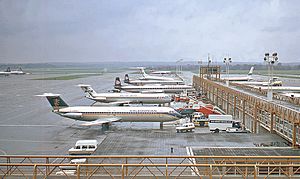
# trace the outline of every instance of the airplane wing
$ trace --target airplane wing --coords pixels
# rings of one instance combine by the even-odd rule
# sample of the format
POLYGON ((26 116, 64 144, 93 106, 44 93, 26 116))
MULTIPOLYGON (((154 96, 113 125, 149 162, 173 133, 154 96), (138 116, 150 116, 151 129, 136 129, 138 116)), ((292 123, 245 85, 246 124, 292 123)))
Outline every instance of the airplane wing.
POLYGON ((104 101, 108 98, 104 97, 93 97, 89 95, 87 95, 84 97, 97 101, 97 100, 100 101, 104 101))
POLYGON ((131 101, 115 101, 117 102, 112 102, 106 103, 96 102, 91 105, 94 106, 112 106, 110 105, 117 106, 121 106, 125 104, 129 104, 133 102, 131 101))
POLYGON ((120 118, 113 117, 111 118, 102 118, 94 121, 88 122, 86 122, 80 125, 84 126, 94 126, 101 125, 107 123, 116 122, 122 119, 120 118))
POLYGON ((149 90, 147 91, 141 91, 141 93, 164 93, 164 90, 149 90))

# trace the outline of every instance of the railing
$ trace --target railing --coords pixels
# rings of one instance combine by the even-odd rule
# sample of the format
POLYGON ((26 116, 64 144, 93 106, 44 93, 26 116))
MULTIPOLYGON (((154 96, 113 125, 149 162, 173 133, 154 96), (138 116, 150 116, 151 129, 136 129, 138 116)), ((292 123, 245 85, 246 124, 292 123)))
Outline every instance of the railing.
POLYGON ((144 177, 167 178, 180 178, 196 176, 209 178, 218 177, 229 177, 252 178, 273 176, 300 177, 300 156, 0 156, 0 176, 3 178, 15 177, 20 178, 46 178, 52 176, 74 177, 79 178, 101 177, 112 178, 137 178, 144 177), (79 164, 70 164, 69 161, 75 158, 86 158, 86 162, 79 164))

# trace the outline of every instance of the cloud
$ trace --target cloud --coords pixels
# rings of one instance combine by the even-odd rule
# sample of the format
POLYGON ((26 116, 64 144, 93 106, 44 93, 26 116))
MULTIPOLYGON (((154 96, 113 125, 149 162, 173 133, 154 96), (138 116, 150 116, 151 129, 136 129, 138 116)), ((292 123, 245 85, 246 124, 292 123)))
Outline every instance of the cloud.
POLYGON ((103 0, 79 1, 57 0, 46 1, 28 0, 24 1, 10 0, 0 1, 0 62, 27 62, 70 61, 74 62, 86 60, 91 62, 117 60, 142 60, 169 60, 174 61, 181 58, 193 59, 206 58, 207 53, 213 54, 216 60, 221 60, 223 56, 229 54, 237 61, 246 61, 250 59, 260 59, 266 51, 277 51, 279 55, 288 61, 298 61, 300 53, 296 47, 300 44, 299 19, 299 1, 288 1, 272 0, 258 1, 217 0, 213 1, 205 0, 201 1, 195 0, 158 0, 148 1, 130 0, 126 1, 118 0, 107 1, 103 0))

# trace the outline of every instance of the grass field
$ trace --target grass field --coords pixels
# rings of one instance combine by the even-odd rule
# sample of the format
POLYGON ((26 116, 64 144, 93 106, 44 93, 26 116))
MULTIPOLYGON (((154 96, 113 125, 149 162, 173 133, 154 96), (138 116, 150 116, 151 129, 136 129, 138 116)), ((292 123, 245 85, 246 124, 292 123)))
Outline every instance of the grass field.
POLYGON ((27 71, 34 74, 66 74, 83 73, 110 73, 121 72, 125 70, 123 69, 112 69, 94 68, 37 68, 33 69, 28 69, 27 71))

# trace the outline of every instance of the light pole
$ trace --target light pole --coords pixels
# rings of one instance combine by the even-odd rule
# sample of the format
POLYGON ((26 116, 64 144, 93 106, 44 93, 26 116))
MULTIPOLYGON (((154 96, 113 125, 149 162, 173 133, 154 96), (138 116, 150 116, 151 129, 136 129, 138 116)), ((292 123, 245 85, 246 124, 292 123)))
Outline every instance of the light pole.
POLYGON ((209 66, 212 61, 210 57, 210 54, 208 54, 208 66, 207 70, 208 76, 207 74, 207 79, 210 79, 210 73, 209 66))
POLYGON ((267 62, 268 68, 268 86, 267 99, 270 101, 272 101, 273 95, 272 83, 273 81, 273 73, 274 65, 277 61, 278 63, 278 56, 276 52, 272 54, 272 55, 271 57, 269 53, 265 53, 265 55, 264 60, 266 64, 267 62), (270 75, 271 72, 271 77, 270 75))
POLYGON ((229 66, 231 62, 232 62, 231 57, 225 57, 223 61, 224 64, 225 62, 226 70, 226 74, 227 78, 226 81, 226 85, 229 86, 229 66))
POLYGON ((198 60, 199 68, 199 75, 200 77, 200 73, 202 62, 202 60, 200 59, 198 60))
POLYGON ((181 61, 182 63, 183 59, 180 59, 176 61, 176 74, 178 74, 180 70, 180 74, 182 69, 182 68, 180 64, 181 61))

